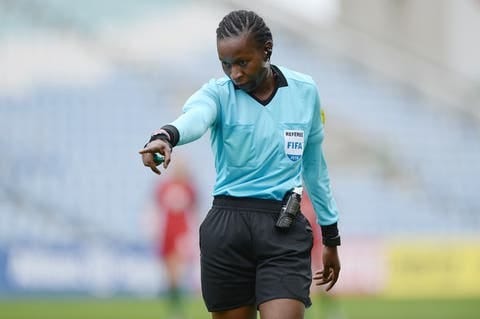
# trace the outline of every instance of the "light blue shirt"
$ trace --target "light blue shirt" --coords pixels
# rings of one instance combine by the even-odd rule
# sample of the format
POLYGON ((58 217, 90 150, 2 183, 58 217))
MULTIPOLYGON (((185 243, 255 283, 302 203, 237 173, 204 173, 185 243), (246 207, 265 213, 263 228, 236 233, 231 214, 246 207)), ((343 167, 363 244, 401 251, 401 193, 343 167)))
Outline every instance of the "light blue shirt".
POLYGON ((183 114, 170 124, 178 129, 180 137, 178 145, 189 143, 199 138, 210 128, 210 140, 215 159, 216 177, 213 195, 224 195, 281 200, 286 192, 304 184, 307 190, 320 225, 330 225, 338 221, 338 210, 332 194, 327 167, 321 146, 324 136, 321 118, 319 93, 316 85, 310 76, 279 67, 279 77, 284 84, 279 87, 271 100, 265 106, 247 93, 235 87, 232 81, 227 77, 211 80, 189 98, 183 107, 183 114))

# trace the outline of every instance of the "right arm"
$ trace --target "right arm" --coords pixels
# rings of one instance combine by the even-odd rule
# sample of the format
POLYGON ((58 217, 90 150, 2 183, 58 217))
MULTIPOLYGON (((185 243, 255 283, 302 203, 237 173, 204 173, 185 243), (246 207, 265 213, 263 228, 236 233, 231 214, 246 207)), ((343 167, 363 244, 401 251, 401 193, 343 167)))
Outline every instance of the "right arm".
POLYGON ((155 174, 161 174, 153 158, 154 153, 161 153, 165 158, 163 165, 166 170, 171 160, 171 151, 174 146, 186 144, 200 138, 215 122, 218 114, 218 96, 216 93, 214 80, 212 80, 195 93, 188 99, 183 108, 183 113, 176 120, 169 124, 162 127, 157 134, 152 135, 151 139, 139 153, 141 154, 143 163, 146 167, 150 167, 155 174))
POLYGON ((216 122, 218 111, 218 95, 214 89, 213 84, 208 83, 190 97, 185 104, 183 108, 183 113, 174 121, 170 125, 174 126, 178 131, 179 135, 178 145, 186 144, 196 140, 203 136, 208 129, 216 122))

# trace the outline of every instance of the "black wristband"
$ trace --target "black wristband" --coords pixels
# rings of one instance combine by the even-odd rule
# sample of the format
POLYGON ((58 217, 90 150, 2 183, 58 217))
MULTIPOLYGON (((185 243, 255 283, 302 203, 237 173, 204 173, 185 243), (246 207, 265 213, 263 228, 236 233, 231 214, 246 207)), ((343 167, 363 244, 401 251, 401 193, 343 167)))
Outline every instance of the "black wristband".
POLYGON ((168 143, 173 150, 174 145, 175 146, 176 146, 179 140, 179 132, 177 128, 175 126, 171 125, 166 125, 162 127, 161 126, 160 133, 152 135, 150 139, 145 145, 144 147, 145 147, 151 142, 159 139, 164 141, 168 143))
POLYGON ((339 246, 341 243, 337 222, 333 224, 329 225, 321 225, 322 235, 322 243, 326 246, 339 246))
POLYGON ((323 245, 330 247, 339 246, 341 245, 341 240, 340 235, 337 235, 337 236, 329 238, 327 238, 323 237, 322 240, 323 245))
POLYGON ((169 142, 173 148, 174 147, 178 144, 179 138, 180 138, 178 129, 175 126, 171 125, 166 125, 161 128, 162 129, 168 133, 169 137, 169 142))

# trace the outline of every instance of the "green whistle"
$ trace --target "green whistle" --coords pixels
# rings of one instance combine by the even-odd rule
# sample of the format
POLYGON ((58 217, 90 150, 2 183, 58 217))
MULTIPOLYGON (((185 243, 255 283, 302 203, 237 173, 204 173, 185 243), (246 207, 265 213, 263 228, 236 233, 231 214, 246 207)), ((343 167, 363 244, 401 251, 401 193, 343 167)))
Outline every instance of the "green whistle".
POLYGON ((159 165, 163 163, 165 159, 162 155, 158 153, 154 153, 153 157, 154 161, 157 165, 159 165))

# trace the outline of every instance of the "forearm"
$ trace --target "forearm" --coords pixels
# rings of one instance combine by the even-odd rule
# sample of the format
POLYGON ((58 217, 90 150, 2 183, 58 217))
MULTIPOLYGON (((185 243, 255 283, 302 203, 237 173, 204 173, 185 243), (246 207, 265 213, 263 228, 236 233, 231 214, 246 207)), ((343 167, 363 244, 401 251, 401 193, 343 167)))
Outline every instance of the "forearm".
POLYGON ((303 168, 303 179, 306 187, 316 215, 318 224, 322 226, 327 225, 332 225, 338 221, 338 209, 332 193, 328 171, 321 147, 319 142, 312 145, 308 145, 305 150, 303 168))
POLYGON ((186 144, 198 139, 203 135, 214 122, 215 118, 215 114, 214 114, 205 107, 197 107, 196 109, 191 109, 184 113, 174 121, 169 124, 177 128, 179 135, 178 145, 186 144))
POLYGON ((322 234, 322 239, 324 246, 333 247, 340 245, 340 237, 338 229, 338 210, 331 190, 330 181, 327 168, 326 163, 321 146, 321 141, 319 140, 314 143, 311 143, 306 147, 304 157, 304 167, 303 178, 317 218, 317 223, 321 226, 322 234))

